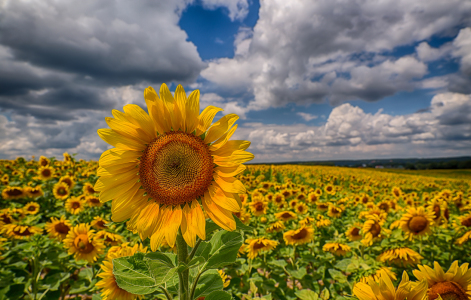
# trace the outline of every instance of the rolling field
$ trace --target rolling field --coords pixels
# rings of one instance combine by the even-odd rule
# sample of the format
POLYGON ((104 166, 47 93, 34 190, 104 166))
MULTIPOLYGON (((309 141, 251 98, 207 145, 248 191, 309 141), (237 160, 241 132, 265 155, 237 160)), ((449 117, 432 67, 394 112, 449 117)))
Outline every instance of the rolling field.
MULTIPOLYGON (((471 273, 466 265, 471 261, 471 170, 439 170, 421 171, 358 169, 333 167, 286 165, 248 165, 245 171, 235 177, 245 185, 247 193, 240 195, 242 210, 236 213, 238 228, 243 234, 244 242, 238 253, 235 263, 219 271, 220 285, 236 299, 367 299, 375 285, 383 291, 410 286, 430 299, 462 299, 468 299, 471 293, 471 273), (367 294, 358 294, 361 289, 367 294)), ((111 222, 111 202, 101 203, 94 187, 97 177, 98 162, 77 160, 65 153, 63 160, 42 157, 38 160, 0 160, 1 195, 0 202, 0 299, 134 299, 138 297, 121 291, 113 277, 111 257, 124 249, 130 253, 151 251, 148 239, 143 240, 127 228, 126 222, 111 222)), ((206 240, 219 230, 207 217, 206 240)), ((142 299, 167 299, 159 289, 142 299)), ((176 293, 174 286, 166 282, 168 291, 176 293)), ((408 300, 419 298, 409 293, 408 300)), ((175 251, 163 245, 162 250, 175 251)), ((205 294, 201 292, 198 298, 203 300, 205 294)))

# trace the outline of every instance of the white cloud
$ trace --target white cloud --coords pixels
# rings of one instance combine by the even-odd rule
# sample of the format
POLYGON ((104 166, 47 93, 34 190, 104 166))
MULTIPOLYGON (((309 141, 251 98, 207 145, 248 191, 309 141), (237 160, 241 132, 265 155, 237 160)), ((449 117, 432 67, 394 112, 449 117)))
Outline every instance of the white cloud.
POLYGON ((249 5, 247 0, 202 0, 203 7, 207 9, 211 9, 213 10, 219 7, 225 7, 229 12, 229 17, 232 21, 237 20, 244 20, 248 13, 248 9, 249 5))
POLYGON ((297 115, 299 115, 306 121, 310 121, 314 119, 317 119, 318 117, 318 116, 306 113, 300 112, 298 112, 297 115))
POLYGON ((453 51, 453 55, 460 58, 460 67, 463 73, 468 76, 471 76, 471 27, 461 29, 458 35, 453 42, 454 49, 453 51))
POLYGON ((422 42, 416 47, 416 51, 418 56, 421 61, 426 62, 438 60, 446 56, 447 55, 449 55, 452 49, 452 43, 446 43, 442 45, 438 48, 433 48, 426 42, 422 42))

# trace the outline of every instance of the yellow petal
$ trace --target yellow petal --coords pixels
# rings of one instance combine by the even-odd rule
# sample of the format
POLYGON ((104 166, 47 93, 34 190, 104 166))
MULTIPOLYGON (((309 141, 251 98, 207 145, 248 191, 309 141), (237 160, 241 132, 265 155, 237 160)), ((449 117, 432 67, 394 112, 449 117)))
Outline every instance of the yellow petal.
POLYGON ((238 124, 237 124, 233 127, 212 144, 210 146, 210 151, 215 151, 222 147, 222 146, 226 144, 226 143, 230 138, 236 130, 238 126, 238 124))
POLYGON ((222 188, 215 182, 210 185, 208 189, 210 195, 212 200, 219 206, 232 212, 238 212, 242 209, 238 202, 232 195, 233 194, 229 195, 232 197, 227 197, 226 194, 222 188))
POLYGON ((213 156, 214 160, 214 163, 218 165, 219 166, 227 167, 231 167, 251 160, 255 157, 254 156, 253 154, 243 150, 236 150, 229 156, 222 157, 218 156, 213 156))
POLYGON ((191 210, 188 205, 189 204, 185 204, 182 211, 182 215, 181 228, 182 235, 186 242, 190 247, 194 247, 195 245, 196 238, 196 234, 192 229, 192 214, 191 210))
POLYGON ((165 238, 170 247, 173 248, 175 244, 177 232, 181 224, 182 218, 182 211, 180 206, 176 206, 172 211, 168 218, 167 222, 164 225, 165 234, 165 238))
POLYGON ((114 165, 111 165, 105 168, 106 167, 99 167, 97 170, 97 176, 113 176, 117 174, 121 174, 125 172, 130 172, 134 170, 132 169, 136 169, 135 173, 137 173, 139 169, 137 167, 137 163, 135 162, 130 162, 130 163, 114 165))
POLYGON ((236 122, 239 117, 235 114, 229 114, 222 117, 210 127, 204 141, 207 144, 212 142, 220 138, 223 134, 227 132, 232 125, 236 122))
POLYGON ((205 211, 212 220, 218 225, 225 230, 232 231, 236 229, 236 224, 232 214, 228 211, 218 206, 211 198, 207 191, 202 199, 202 203, 205 211))
POLYGON ((198 119, 198 123, 196 131, 196 135, 199 136, 204 133, 206 132, 206 131, 210 126, 217 112, 222 111, 223 111, 223 109, 213 106, 209 105, 211 106, 206 107, 203 111, 199 116, 198 119))
POLYGON ((112 215, 111 219, 115 222, 120 222, 124 221, 128 219, 132 216, 135 211, 139 211, 141 206, 145 205, 147 202, 147 198, 143 196, 144 191, 139 189, 133 197, 126 200, 124 202, 125 205, 123 205, 123 201, 119 203, 113 200, 111 209, 112 215))
POLYGON ((194 229, 196 233, 200 238, 200 239, 205 240, 206 238, 205 226, 206 222, 203 211, 200 205, 197 200, 193 200, 192 203, 191 207, 192 213, 192 224, 194 225, 194 229))
POLYGON ((174 131, 178 130, 180 124, 176 123, 178 121, 174 112, 174 100, 173 96, 165 83, 163 83, 160 88, 160 98, 162 101, 164 105, 167 110, 170 122, 174 131))
POLYGON ((186 104, 187 100, 185 91, 181 85, 178 85, 175 91, 174 98, 175 98, 174 111, 176 112, 176 116, 179 120, 178 119, 179 129, 180 127, 182 131, 185 131, 186 108, 186 104), (177 112, 178 109, 178 114, 177 112))
POLYGON ((156 130, 152 121, 150 117, 140 106, 133 104, 128 104, 123 107, 124 112, 128 115, 128 119, 132 122, 139 128, 145 131, 151 140, 156 137, 156 130))
POLYGON ((200 93, 199 90, 194 90, 190 95, 186 103, 186 132, 188 133, 192 133, 196 128, 198 124, 198 117, 200 109, 199 101, 199 97, 200 93))
POLYGON ((171 126, 170 119, 161 99, 159 98, 157 94, 153 88, 149 86, 149 87, 145 89, 144 94, 145 101, 148 108, 149 114, 154 123, 156 130, 161 134, 170 131, 171 126), (170 120, 167 122, 166 120, 170 120))
POLYGON ((244 194, 246 193, 246 189, 242 182, 233 177, 221 177, 217 174, 213 174, 213 177, 215 181, 221 188, 223 190, 226 192, 233 193, 244 194))
MULTIPOLYGON (((249 147, 251 143, 249 141, 241 140, 233 140, 227 142, 217 150, 211 152, 212 155, 215 155, 223 157, 232 155, 232 153, 236 150, 245 150, 249 147)), ((210 149, 211 151, 211 147, 210 145, 210 149)))
POLYGON ((122 135, 116 132, 111 129, 99 129, 97 132, 100 137, 106 142, 111 145, 118 148, 126 150, 130 150, 141 151, 145 149, 145 144, 141 143, 129 138, 122 135))
POLYGON ((114 148, 113 148, 105 151, 104 151, 100 157, 99 162, 99 166, 105 167, 106 168, 107 166, 114 165, 123 164, 131 162, 138 162, 138 158, 143 154, 141 152, 125 150, 114 148))
POLYGON ((144 130, 128 122, 123 122, 113 118, 105 117, 105 120, 109 127, 115 131, 125 136, 133 139, 141 143, 147 144, 151 141, 153 137, 149 136, 144 130))
POLYGON ((215 168, 214 169, 215 173, 222 177, 232 177, 237 175, 241 173, 247 169, 246 165, 244 165, 240 164, 232 167, 224 167, 218 166, 215 168))

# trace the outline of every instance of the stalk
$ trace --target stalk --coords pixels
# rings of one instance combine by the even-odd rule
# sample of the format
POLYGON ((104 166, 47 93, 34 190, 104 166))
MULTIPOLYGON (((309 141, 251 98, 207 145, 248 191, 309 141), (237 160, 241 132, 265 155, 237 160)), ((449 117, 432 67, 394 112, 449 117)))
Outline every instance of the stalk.
MULTIPOLYGON (((178 263, 182 262, 186 264, 188 259, 188 248, 186 243, 181 233, 180 228, 176 238, 177 253, 178 263)), ((186 270, 179 274, 179 300, 188 300, 189 292, 188 294, 189 288, 188 290, 189 282, 189 269, 186 270)))

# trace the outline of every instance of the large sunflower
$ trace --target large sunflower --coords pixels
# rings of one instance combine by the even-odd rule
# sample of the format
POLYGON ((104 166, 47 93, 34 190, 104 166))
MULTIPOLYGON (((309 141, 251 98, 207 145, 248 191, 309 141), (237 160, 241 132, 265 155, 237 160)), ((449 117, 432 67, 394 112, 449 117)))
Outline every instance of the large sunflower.
POLYGON ((471 269, 468 269, 468 263, 465 263, 458 267, 458 261, 454 261, 448 271, 445 273, 441 267, 437 262, 434 262, 434 269, 427 266, 418 265, 419 270, 413 270, 413 273, 416 278, 420 280, 426 280, 429 287, 427 291, 428 299, 431 300, 438 299, 440 294, 442 300, 443 299, 466 300, 471 299, 471 269))
POLYGON ((429 234, 431 233, 430 226, 434 224, 433 220, 434 216, 434 212, 421 207, 418 208, 410 207, 400 220, 400 224, 402 229, 405 233, 409 240, 411 240, 416 237, 429 234))
POLYGON ((94 230, 90 230, 90 225, 84 224, 82 223, 72 228, 69 232, 66 237, 63 241, 64 247, 68 249, 68 254, 74 254, 75 260, 87 260, 90 264, 97 260, 99 254, 102 254, 105 247, 102 241, 94 238, 95 232, 94 230))
POLYGON ((233 177, 247 168, 241 164, 254 158, 253 154, 246 152, 251 142, 240 140, 228 141, 238 126, 231 127, 239 117, 234 114, 228 114, 210 126, 214 116, 223 109, 212 106, 207 107, 199 115, 199 90, 193 91, 187 99, 184 89, 179 84, 173 96, 166 85, 162 84, 159 97, 151 86, 143 92, 149 115, 137 105, 124 105, 124 113, 116 110, 112 111, 114 118, 105 118, 111 129, 99 129, 98 134, 104 141, 115 147, 104 152, 99 161, 98 180, 94 187, 95 191, 100 191, 100 201, 104 202, 112 200, 112 221, 119 222, 131 219, 128 223, 129 229, 140 234, 141 240, 150 237, 151 250, 155 251, 165 239, 173 248, 179 227, 188 245, 195 246, 196 235, 205 240, 205 220, 202 205, 206 214, 223 229, 234 230, 237 226, 231 213, 240 211, 241 205, 238 193, 247 193, 244 184, 233 177))

